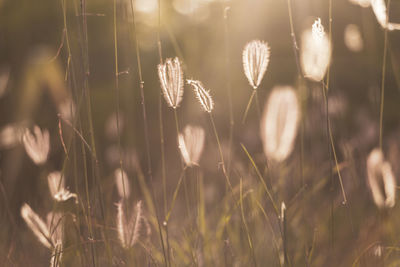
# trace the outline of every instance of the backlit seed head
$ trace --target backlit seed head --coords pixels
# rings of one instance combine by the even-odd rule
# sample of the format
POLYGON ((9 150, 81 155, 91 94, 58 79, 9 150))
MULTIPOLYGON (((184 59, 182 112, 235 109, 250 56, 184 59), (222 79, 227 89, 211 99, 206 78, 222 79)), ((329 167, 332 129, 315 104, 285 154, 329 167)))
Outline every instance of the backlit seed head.
POLYGON ((372 193, 373 198, 375 203, 380 209, 385 208, 391 208, 395 205, 396 191, 396 180, 392 171, 391 166, 389 162, 385 161, 382 151, 379 149, 374 149, 369 155, 367 161, 367 165, 368 183, 372 193))
POLYGON ((200 81, 194 80, 187 80, 187 83, 192 86, 199 101, 201 105, 205 111, 210 113, 213 109, 214 105, 214 103, 210 94, 209 91, 205 90, 204 86, 203 85, 200 81))
POLYGON ((65 188, 65 179, 62 174, 61 172, 56 171, 51 173, 48 176, 48 184, 51 196, 53 197, 53 199, 59 202, 63 202, 69 200, 70 198, 74 198, 76 203, 77 203, 78 199, 77 195, 75 193, 71 193, 68 189, 65 188))
POLYGON ((369 7, 371 4, 371 0, 348 0, 352 3, 356 5, 358 5, 362 7, 369 7))
POLYGON ((254 89, 258 88, 262 80, 267 68, 269 62, 270 52, 270 48, 268 43, 258 40, 254 40, 248 43, 247 43, 243 50, 243 54, 242 56, 244 72, 250 84, 254 89))
POLYGON ((384 0, 370 0, 373 11, 376 17, 378 22, 381 26, 383 28, 391 31, 394 30, 400 30, 400 24, 396 23, 390 23, 387 14, 387 9, 386 4, 384 0))
POLYGON ((163 94, 166 101, 169 106, 175 109, 178 107, 182 99, 184 90, 184 86, 183 73, 179 59, 176 57, 173 59, 168 58, 165 62, 166 63, 158 65, 158 73, 163 94))
POLYGON ((11 123, 6 125, 1 129, 0 130, 0 149, 6 149, 11 148, 19 144, 22 138, 25 128, 20 125, 16 123, 11 123))
POLYGON ((186 165, 190 167, 198 164, 203 150, 205 137, 205 132, 201 127, 197 127, 188 125, 184 128, 183 133, 179 133, 178 138, 178 143, 180 151, 186 165))
POLYGON ((273 89, 265 106, 261 122, 261 139, 262 137, 264 151, 268 159, 280 162, 284 160, 289 156, 293 149, 295 139, 297 134, 298 124, 300 116, 300 111, 297 96, 293 88, 289 86, 278 86, 273 89))
POLYGON ((360 52, 363 48, 363 40, 358 26, 354 24, 350 24, 345 27, 344 34, 344 40, 345 44, 350 51, 356 52, 360 52))
POLYGON ((331 45, 329 40, 325 33, 320 19, 317 19, 314 23, 311 29, 307 30, 302 34, 301 43, 301 51, 300 56, 301 66, 305 77, 318 82, 324 78, 326 71, 330 63, 331 57, 331 45))
POLYGON ((142 201, 139 201, 131 213, 129 219, 125 213, 125 201, 121 201, 117 203, 117 224, 118 236, 120 241, 123 248, 128 249, 132 247, 140 241, 146 241, 150 237, 151 233, 151 228, 144 214, 143 206, 142 201))
POLYGON ((130 185, 128 177, 126 173, 126 172, 119 168, 114 171, 115 182, 117 187, 117 190, 120 197, 121 198, 126 199, 124 198, 129 198, 130 194, 130 185))
POLYGON ((32 160, 35 164, 40 165, 44 164, 47 160, 48 155, 50 148, 50 141, 49 132, 46 130, 42 131, 36 124, 33 130, 33 135, 27 128, 22 137, 23 144, 28 155, 32 160))
POLYGON ((25 203, 21 208, 21 215, 30 229, 31 229, 34 234, 43 245, 48 248, 50 249, 55 246, 54 245, 51 238, 50 232, 45 222, 33 211, 29 205, 25 203))

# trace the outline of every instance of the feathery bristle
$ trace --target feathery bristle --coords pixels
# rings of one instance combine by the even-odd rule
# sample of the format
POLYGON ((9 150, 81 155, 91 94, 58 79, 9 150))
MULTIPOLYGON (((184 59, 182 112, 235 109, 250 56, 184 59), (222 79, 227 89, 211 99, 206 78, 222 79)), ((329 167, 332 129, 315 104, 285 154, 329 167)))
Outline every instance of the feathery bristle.
POLYGON ((158 64, 158 73, 163 94, 166 101, 169 106, 175 109, 178 107, 182 99, 184 90, 183 73, 179 59, 176 56, 173 60, 169 58, 167 59, 164 64, 158 64))
POLYGON ((117 208, 117 227, 118 237, 121 243, 122 247, 127 248, 128 246, 126 238, 127 234, 127 227, 126 216, 124 212, 123 205, 123 201, 121 201, 116 204, 117 208))
POLYGON ((186 165, 190 167, 198 164, 201 156, 204 145, 205 133, 201 127, 197 127, 188 125, 184 128, 183 133, 179 133, 178 138, 178 143, 181 154, 184 160, 186 165))
POLYGON ((36 124, 33 130, 33 135, 27 128, 22 137, 23 144, 28 155, 32 160, 35 164, 40 165, 44 164, 47 160, 48 155, 50 148, 50 141, 49 132, 46 130, 42 131, 36 124))
POLYGON ((143 208, 142 201, 138 201, 135 207, 131 213, 128 220, 124 211, 125 207, 125 203, 122 199, 121 201, 117 203, 117 224, 118 236, 122 246, 127 249, 132 247, 136 244, 141 240, 147 239, 151 233, 151 229, 144 214, 143 208))
POLYGON ((284 160, 289 156, 293 149, 294 143, 297 133, 298 123, 300 116, 300 111, 296 93, 292 87, 288 86, 278 86, 273 89, 264 109, 263 116, 261 122, 261 135, 265 153, 268 159, 271 159, 280 162, 284 160))
POLYGON ((205 111, 210 113, 213 109, 214 105, 214 103, 209 92, 210 91, 206 91, 203 85, 200 81, 196 80, 187 80, 188 85, 192 85, 198 99, 200 103, 205 111))
POLYGON ((117 190, 120 198, 129 198, 130 194, 130 185, 128 177, 126 173, 126 172, 119 168, 114 171, 115 182, 117 187, 117 190))
POLYGON ((25 221, 28 226, 36 236, 41 243, 46 247, 50 249, 55 246, 52 243, 51 236, 49 230, 47 226, 39 216, 33 211, 29 205, 25 203, 21 208, 21 215, 22 217, 25 221))
POLYGON ((396 180, 393 174, 390 163, 384 160, 383 152, 379 149, 374 149, 369 155, 367 161, 367 165, 368 183, 372 193, 373 199, 378 208, 390 208, 395 205, 396 187, 396 180))
POLYGON ((307 30, 302 34, 301 43, 301 51, 300 56, 301 66, 305 76, 306 77, 313 80, 318 82, 322 80, 324 77, 331 60, 331 45, 329 40, 325 33, 322 25, 320 19, 317 19, 314 23, 311 29, 307 30))
POLYGON ((267 68, 269 62, 270 52, 270 48, 267 43, 259 40, 254 40, 248 43, 247 43, 243 50, 242 56, 244 72, 250 84, 254 89, 258 88, 262 80, 267 68))

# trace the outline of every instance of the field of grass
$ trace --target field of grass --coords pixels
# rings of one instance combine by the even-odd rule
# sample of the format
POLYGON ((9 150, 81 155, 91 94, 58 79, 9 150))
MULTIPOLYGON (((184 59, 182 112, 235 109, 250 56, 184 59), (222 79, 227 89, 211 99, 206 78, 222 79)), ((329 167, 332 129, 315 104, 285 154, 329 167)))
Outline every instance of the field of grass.
POLYGON ((397 181, 400 174, 400 0, 62 0, 20 1, 0 0, 0 266, 200 266, 372 266, 400 266, 400 216, 397 181))

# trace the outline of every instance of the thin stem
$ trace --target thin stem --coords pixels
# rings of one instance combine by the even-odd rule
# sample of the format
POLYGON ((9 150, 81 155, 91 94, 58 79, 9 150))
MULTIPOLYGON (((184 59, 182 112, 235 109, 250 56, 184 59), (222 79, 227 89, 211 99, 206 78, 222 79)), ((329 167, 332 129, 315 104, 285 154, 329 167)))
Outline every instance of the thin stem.
POLYGON ((242 191, 243 187, 242 182, 242 178, 240 178, 240 205, 241 215, 244 227, 245 227, 246 232, 249 245, 251 251, 254 264, 254 266, 257 266, 257 263, 253 245, 252 239, 250 235, 248 226, 244 215, 243 202, 243 193, 242 191))
MULTIPOLYGON (((382 149, 383 128, 383 122, 384 102, 385 84, 386 70, 387 52, 388 32, 387 27, 385 27, 384 32, 384 49, 383 53, 382 74, 381 87, 380 106, 379 127, 379 148, 382 149)), ((386 17, 388 18, 390 4, 390 0, 389 0, 387 4, 387 12, 386 17)))
POLYGON ((144 134, 146 150, 147 163, 148 171, 148 175, 150 179, 151 186, 151 194, 154 201, 155 207, 155 212, 157 220, 157 224, 163 253, 165 266, 169 266, 168 265, 167 257, 165 249, 163 236, 161 227, 159 215, 157 202, 155 198, 154 188, 154 184, 152 171, 150 151, 149 136, 148 126, 147 121, 147 115, 145 102, 144 89, 144 83, 142 75, 141 62, 139 47, 139 44, 137 36, 137 29, 134 10, 132 0, 131 3, 131 9, 133 20, 133 28, 135 39, 135 46, 137 62, 139 79, 139 83, 141 98, 141 102, 143 118, 144 128, 144 134))
POLYGON ((170 216, 175 204, 176 198, 178 194, 180 187, 184 177, 185 177, 185 171, 187 167, 185 166, 181 173, 180 177, 178 181, 177 187, 175 189, 171 203, 171 206, 167 213, 166 218, 165 216, 165 221, 168 223, 170 216))
POLYGON ((253 99, 257 92, 257 89, 253 89, 253 91, 251 95, 247 105, 244 114, 242 121, 243 125, 244 124, 249 110, 253 99))
POLYGON ((269 190, 262 176, 255 163, 253 159, 247 150, 245 146, 241 143, 242 148, 252 164, 260 181, 262 184, 273 206, 276 216, 279 217, 279 211, 275 202, 273 199, 272 195, 269 190))
POLYGON ((290 26, 290 35, 291 33, 293 51, 295 58, 297 68, 299 76, 302 77, 303 77, 302 71, 300 66, 298 52, 299 48, 297 44, 296 37, 294 30, 293 19, 292 13, 291 0, 287 0, 288 6, 288 11, 290 26))
POLYGON ((234 125, 233 106, 232 95, 232 91, 230 77, 230 72, 229 68, 231 64, 230 63, 230 55, 229 44, 230 40, 229 38, 229 34, 228 15, 230 7, 225 5, 224 10, 224 28, 225 60, 225 73, 226 87, 228 99, 229 113, 229 140, 227 168, 228 174, 230 173, 231 160, 232 154, 233 133, 234 125))
MULTIPOLYGON (((342 193, 343 197, 343 203, 344 205, 347 204, 347 198, 345 192, 343 183, 341 175, 340 168, 338 162, 335 148, 334 143, 332 131, 329 117, 328 115, 327 120, 327 127, 330 143, 334 158, 336 167, 336 170, 338 175, 342 193)), ((323 87, 323 93, 325 106, 327 107, 328 104, 327 93, 326 91, 329 89, 323 87)))
POLYGON ((229 177, 226 172, 225 164, 223 154, 219 137, 215 124, 212 113, 211 112, 207 113, 209 114, 210 119, 213 129, 214 133, 217 143, 220 156, 220 160, 221 160, 220 164, 222 165, 222 170, 225 177, 228 185, 232 192, 233 194, 233 188, 230 181, 229 177))
POLYGON ((113 15, 114 35, 114 46, 115 68, 115 80, 116 102, 116 115, 117 137, 118 142, 119 160, 121 176, 121 177, 123 188, 124 199, 126 199, 125 191, 125 181, 123 178, 123 166, 122 151, 121 147, 120 126, 119 116, 120 104, 120 100, 119 79, 118 54, 118 46, 117 25, 117 21, 116 0, 114 0, 114 11, 113 15))

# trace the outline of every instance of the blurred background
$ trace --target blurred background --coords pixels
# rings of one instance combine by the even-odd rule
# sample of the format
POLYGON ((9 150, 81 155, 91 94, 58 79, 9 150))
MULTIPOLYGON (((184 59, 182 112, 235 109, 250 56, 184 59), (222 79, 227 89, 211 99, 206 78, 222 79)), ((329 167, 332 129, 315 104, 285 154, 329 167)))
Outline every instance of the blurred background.
MULTIPOLYGON (((215 101, 214 117, 224 153, 229 162, 233 190, 238 199, 241 178, 246 198, 243 207, 254 249, 250 250, 246 232, 242 226, 241 214, 226 187, 225 179, 218 166, 219 156, 215 138, 208 116, 201 108, 191 87, 186 84, 182 103, 177 112, 181 129, 188 124, 202 126, 206 133, 206 143, 198 168, 188 170, 185 178, 188 195, 181 189, 168 225, 172 266, 253 266, 256 262, 260 266, 281 266, 282 246, 279 222, 250 162, 240 144, 245 146, 265 178, 277 203, 286 202, 287 248, 290 266, 398 266, 400 261, 399 248, 399 205, 388 211, 379 211, 374 204, 366 180, 366 157, 379 142, 379 115, 384 47, 384 31, 378 23, 371 7, 364 8, 347 0, 332 1, 332 57, 329 82, 329 110, 336 150, 348 201, 345 206, 337 175, 330 160, 321 84, 308 81, 299 82, 289 23, 288 3, 291 3, 294 29, 298 44, 302 33, 319 17, 327 33, 329 29, 329 0, 231 0, 161 0, 160 10, 158 0, 133 0, 134 25, 130 0, 116 0, 114 21, 114 1, 97 0, 21 1, 0 0, 0 256, 1 266, 41 266, 49 264, 50 252, 38 242, 20 216, 20 207, 27 202, 43 219, 54 206, 47 185, 47 173, 56 170, 64 170, 68 188, 79 195, 83 207, 90 201, 94 228, 93 240, 88 240, 88 230, 84 222, 76 223, 81 211, 72 202, 56 208, 73 215, 65 227, 67 238, 62 266, 143 266, 146 262, 152 266, 164 266, 156 222, 152 223, 151 249, 138 252, 151 258, 138 256, 129 263, 118 244, 115 222, 117 194, 114 184, 114 170, 119 167, 121 154, 133 191, 132 203, 147 197, 141 178, 148 187, 153 186, 155 201, 161 218, 165 216, 164 204, 169 207, 182 170, 173 111, 162 98, 157 69, 160 59, 157 41, 160 36, 162 59, 179 57, 183 65, 185 79, 201 80, 215 101), (277 166, 267 164, 260 137, 260 120, 254 101, 245 123, 241 121, 252 90, 243 72, 242 51, 245 44, 254 39, 267 41, 271 48, 270 62, 258 92, 259 103, 262 109, 272 88, 277 85, 291 85, 301 92, 304 127, 290 159, 277 166), (37 167, 26 154, 20 142, 21 128, 36 125, 49 130, 51 146, 47 164, 37 167), (149 178, 136 49, 136 40, 139 45, 146 108, 153 181, 149 178), (202 229, 197 225, 195 212, 198 200, 193 198, 190 190, 198 190, 200 180, 202 189, 205 221, 202 229), (229 89, 231 93, 233 116, 233 141, 230 147, 229 89), (115 45, 118 53, 118 90, 116 90, 115 45), (163 170, 165 169, 167 204, 163 195, 163 170), (70 114, 65 121, 59 119, 58 113, 70 114), (71 102, 75 107, 76 116, 70 115, 71 102), (270 223, 266 222, 262 210, 270 215, 270 223), (117 109, 119 117, 119 134, 116 125, 117 109), (94 252, 89 250, 88 242, 94 244, 94 252), (64 151, 63 141, 68 147, 68 157, 64 151), (95 265, 89 255, 96 255, 95 265), (86 179, 89 192, 86 196, 86 179), (82 145, 83 138, 89 145, 82 145), (109 246, 103 244, 109 238, 109 246)), ((399 173, 400 32, 391 30, 388 34, 383 131, 383 151, 397 178, 399 173)), ((400 1, 391 0, 389 21, 400 24, 400 1)), ((155 215, 146 199, 145 205, 150 221, 155 222, 155 215)))

